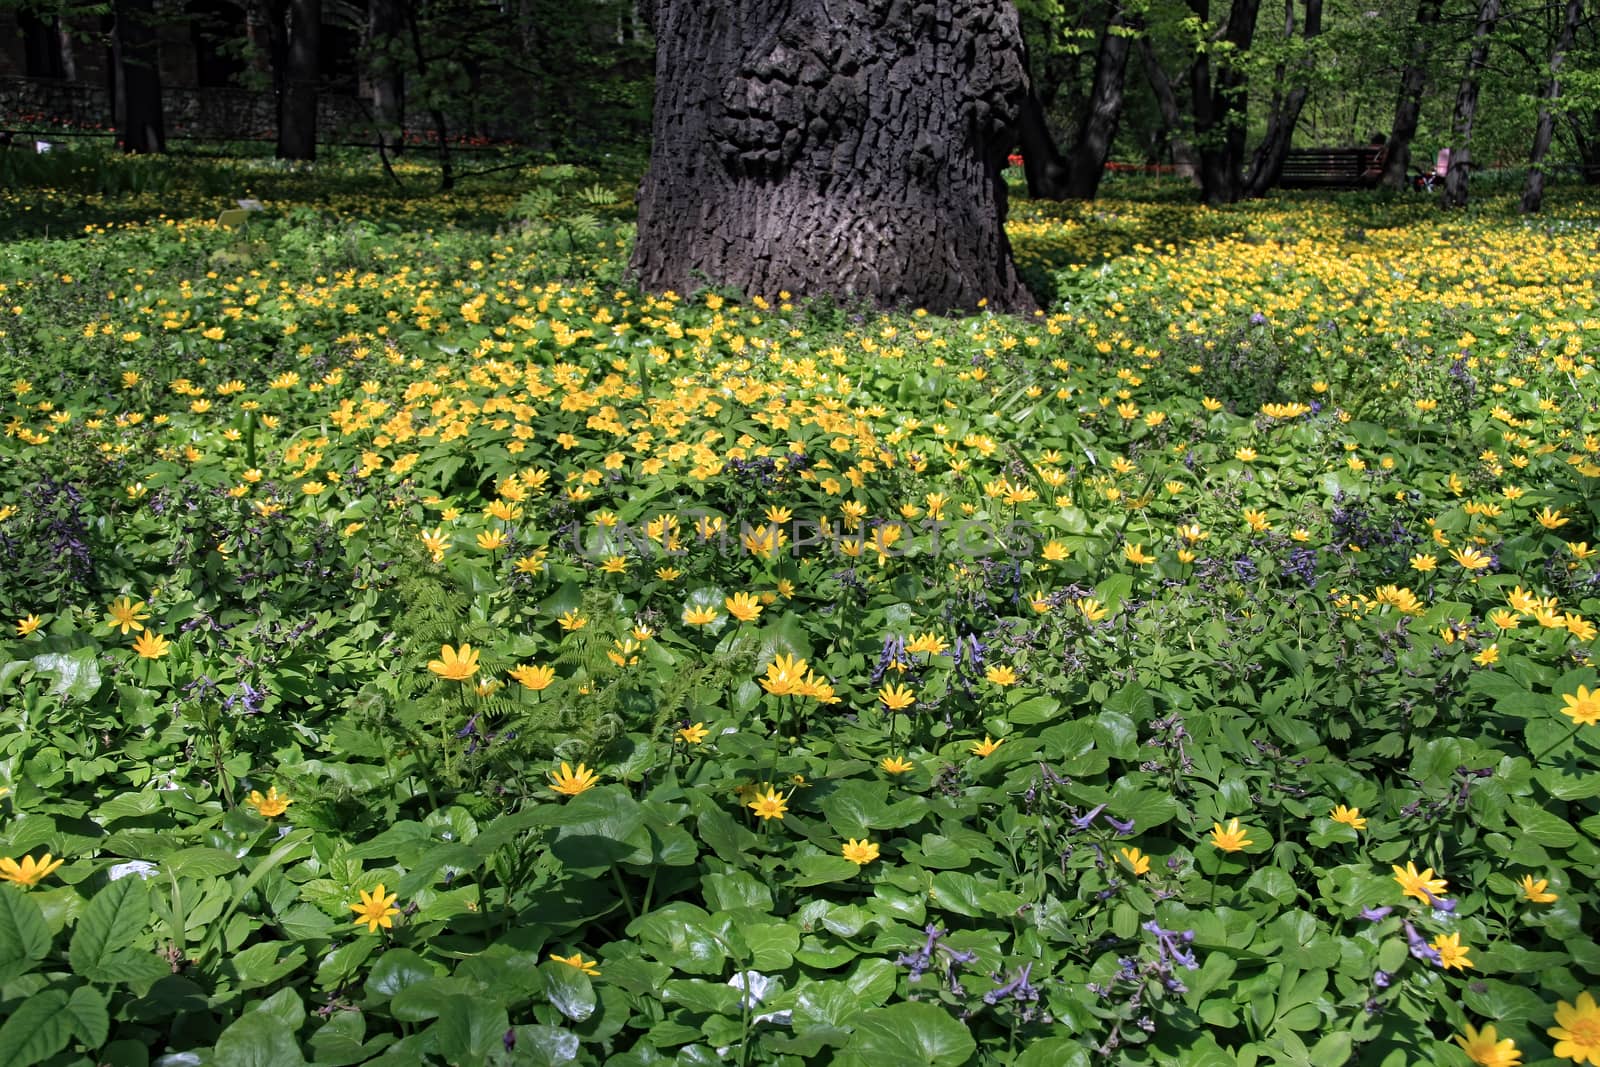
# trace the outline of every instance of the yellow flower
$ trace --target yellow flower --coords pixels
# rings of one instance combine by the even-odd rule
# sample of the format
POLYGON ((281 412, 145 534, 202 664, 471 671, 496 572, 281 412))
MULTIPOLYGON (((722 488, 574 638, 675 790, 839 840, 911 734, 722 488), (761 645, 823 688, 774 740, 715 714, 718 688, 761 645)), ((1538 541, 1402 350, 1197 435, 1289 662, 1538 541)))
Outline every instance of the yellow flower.
POLYGON ((985 758, 995 752, 1005 739, 992 739, 986 734, 982 742, 974 742, 970 750, 972 754, 985 758))
POLYGON ((123 636, 132 631, 139 631, 145 629, 142 620, 149 618, 144 601, 134 601, 125 596, 111 602, 108 608, 107 621, 112 628, 119 628, 123 636))
POLYGON ((1410 564, 1413 569, 1419 572, 1429 572, 1435 569, 1438 561, 1436 555, 1421 553, 1410 557, 1410 564))
POLYGON ((0 880, 8 881, 26 887, 31 887, 53 872, 64 863, 64 859, 52 859, 51 853, 46 852, 37 862, 32 856, 25 856, 20 863, 8 857, 0 857, 0 880))
POLYGON ((574 632, 583 629, 588 621, 586 617, 574 610, 565 613, 557 620, 563 631, 574 632))
POLYGON ((1349 808, 1342 804, 1335 807, 1329 814, 1332 821, 1346 824, 1358 831, 1366 829, 1367 819, 1361 816, 1359 808, 1349 808))
POLYGON ((1075 606, 1088 622, 1096 623, 1104 619, 1107 613, 1101 602, 1093 598, 1080 598, 1074 602, 1075 606))
POLYGON ((756 596, 745 592, 741 592, 725 598, 724 603, 729 613, 741 621, 746 622, 752 621, 762 613, 763 608, 756 596))
POLYGON ((696 626, 705 626, 716 620, 719 616, 718 612, 712 607, 686 607, 682 615, 682 619, 686 624, 696 626))
POLYGON ((1542 527, 1553 530, 1567 524, 1569 520, 1561 515, 1560 511, 1545 507, 1535 514, 1535 518, 1542 527))
POLYGON ((1043 547, 1042 556, 1046 561, 1057 562, 1065 560, 1070 554, 1069 548, 1063 543, 1052 539, 1043 547))
POLYGON ((1267 518, 1265 511, 1257 509, 1245 508, 1242 513, 1245 522, 1253 532, 1261 533, 1271 530, 1271 525, 1267 518))
POLYGON ((1485 1067, 1520 1067, 1522 1056, 1512 1039, 1499 1039, 1494 1026, 1488 1025, 1480 1032, 1470 1024, 1465 1024, 1463 1035, 1457 1035, 1453 1038, 1473 1063, 1485 1067))
POLYGON ((1562 714, 1566 715, 1579 725, 1591 725, 1600 724, 1600 692, 1591 693, 1586 686, 1580 686, 1575 694, 1563 694, 1562 698, 1566 706, 1561 709, 1562 714))
POLYGON ((761 820, 782 819, 786 811, 787 797, 769 785, 765 793, 757 790, 753 799, 746 804, 761 820))
POLYGON ((1437 935, 1432 943, 1432 947, 1439 953, 1439 964, 1442 969, 1467 969, 1475 966, 1468 957, 1469 948, 1460 944, 1460 933, 1437 935))
POLYGON ((266 795, 254 790, 248 795, 247 802, 254 807, 259 815, 265 818, 270 818, 282 815, 293 801, 289 796, 279 794, 275 785, 271 787, 266 795))
POLYGON ((1122 860, 1135 876, 1143 876, 1149 872, 1151 861, 1149 856, 1142 853, 1137 847, 1129 848, 1125 847, 1118 850, 1122 860))
POLYGON ((1249 831, 1240 827, 1238 818, 1233 818, 1225 829, 1220 823, 1214 823, 1211 842, 1218 849, 1225 852, 1239 851, 1254 842, 1246 836, 1249 831))
POLYGON ((705 740, 709 733, 702 722, 696 722, 690 726, 680 729, 677 733, 678 738, 688 744, 695 745, 701 744, 705 740))
POLYGON ((1520 883, 1524 899, 1532 903, 1550 903, 1559 899, 1559 895, 1547 891, 1548 879, 1536 879, 1531 875, 1525 875, 1520 883))
POLYGON ((1570 1059, 1577 1063, 1600 1064, 1600 1009, 1591 993, 1586 991, 1578 994, 1574 1005, 1560 1000, 1555 1010, 1555 1027, 1547 1028, 1547 1034, 1558 1040, 1553 1050, 1556 1056, 1570 1059))
POLYGON ((441 646, 441 659, 428 662, 428 669, 435 674, 447 680, 464 682, 478 670, 479 652, 471 648, 470 644, 464 642, 458 649, 446 644, 441 646))
POLYGON ((439 527, 431 531, 423 531, 418 537, 429 551, 435 563, 441 562, 448 547, 449 537, 439 527))
POLYGON ((1448 883, 1446 879, 1434 877, 1433 868, 1424 869, 1419 875, 1413 863, 1408 861, 1405 869, 1392 864, 1394 879, 1402 888, 1404 896, 1413 897, 1431 906, 1433 900, 1444 897, 1448 883))
POLYGON ((1123 554, 1127 561, 1136 565, 1146 565, 1154 562, 1155 558, 1144 551, 1142 544, 1125 545, 1123 554))
POLYGON ((30 614, 17 621, 15 628, 17 636, 27 636, 33 633, 42 625, 42 620, 36 615, 30 614))
POLYGON ((555 676, 555 671, 553 666, 520 665, 509 671, 510 676, 520 683, 524 687, 535 692, 541 691, 551 685, 555 676))
POLYGON ((1473 662, 1480 666, 1488 666, 1498 662, 1499 658, 1498 644, 1490 644, 1482 649, 1478 654, 1473 657, 1473 662))
POLYGON ((360 891, 360 903, 351 904, 347 906, 357 914, 354 925, 367 924, 369 933, 375 933, 379 927, 392 928, 394 915, 400 912, 394 905, 398 895, 393 893, 385 894, 385 886, 380 882, 372 892, 360 891))
POLYGON ((486 551, 495 551, 505 546, 507 539, 503 531, 496 529, 479 533, 476 538, 477 546, 486 551))
POLYGON ((858 840, 848 838, 846 843, 841 847, 844 858, 858 865, 863 866, 878 859, 880 854, 879 845, 866 839, 858 840))
POLYGON ((790 654, 777 656, 767 667, 766 675, 758 680, 763 689, 770 694, 781 696, 799 692, 805 686, 805 676, 808 669, 807 661, 790 654))
POLYGON ((916 695, 910 688, 903 685, 889 685, 880 689, 878 695, 880 702, 891 711, 897 711, 911 706, 915 703, 916 695))
POLYGON ((550 772, 550 787, 553 792, 568 796, 575 796, 598 784, 598 774, 580 762, 575 771, 565 762, 561 762, 559 772, 550 772))
POLYGON ((927 632, 916 636, 906 644, 906 650, 911 653, 926 653, 932 655, 941 655, 948 649, 948 645, 937 633, 927 632))
POLYGON ((1002 665, 994 665, 985 669, 985 680, 1002 687, 1006 687, 1014 684, 1019 680, 1015 672, 1010 666, 1002 665))
POLYGON ((137 638, 133 644, 133 649, 141 658, 152 659, 158 659, 170 654, 170 644, 164 636, 156 634, 150 631, 146 631, 137 638))
POLYGON ((900 757, 890 756, 882 759, 879 765, 881 769, 890 774, 900 774, 913 770, 916 765, 900 757))
POLYGON ((1452 550, 1451 556, 1462 567, 1469 570, 1479 570, 1488 567, 1492 561, 1491 557, 1471 547, 1452 550))
POLYGON ((597 978, 600 974, 597 965, 598 961, 588 961, 584 960, 581 953, 575 953, 569 957, 565 957, 552 953, 550 959, 582 971, 586 975, 597 978))

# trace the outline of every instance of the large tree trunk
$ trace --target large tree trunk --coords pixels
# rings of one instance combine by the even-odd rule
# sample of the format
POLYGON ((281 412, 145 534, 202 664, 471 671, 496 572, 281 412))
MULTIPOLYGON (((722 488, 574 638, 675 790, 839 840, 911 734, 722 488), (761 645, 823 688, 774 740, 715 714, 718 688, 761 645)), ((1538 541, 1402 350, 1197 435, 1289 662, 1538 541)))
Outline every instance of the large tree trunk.
POLYGON ((291 160, 314 160, 316 152, 320 32, 322 0, 289 0, 287 46, 282 92, 279 100, 278 157, 291 160))
POLYGON ((1119 124, 1123 107, 1126 64, 1132 40, 1142 28, 1142 17, 1128 13, 1118 0, 1114 0, 1106 26, 1101 35, 1092 90, 1076 141, 1068 159, 1067 197, 1092 200, 1097 192, 1119 124))
MULTIPOLYGON (((1258 198, 1278 184, 1299 118, 1309 94, 1309 87, 1305 82, 1315 61, 1309 53, 1296 65, 1299 76, 1285 94, 1280 89, 1288 73, 1287 67, 1280 67, 1278 82, 1280 90, 1275 94, 1265 134, 1253 157, 1247 188, 1247 196, 1258 198)), ((1305 0, 1305 15, 1301 30, 1303 39, 1308 42, 1320 35, 1322 28, 1322 0, 1305 0)), ((1292 40, 1296 27, 1295 0, 1285 0, 1285 40, 1292 40)))
POLYGON ((1392 189, 1403 189, 1407 182, 1411 155, 1410 148, 1418 127, 1427 72, 1427 59, 1442 12, 1443 0, 1419 0, 1407 61, 1403 73, 1381 184, 1392 189))
POLYGON ((1139 38, 1138 45, 1149 85, 1157 102, 1162 124, 1162 135, 1168 144, 1175 173, 1192 182, 1198 182, 1198 163, 1192 146, 1183 134, 1184 119, 1169 77, 1155 52, 1153 43, 1147 37, 1139 38))
POLYGON ((153 0, 114 0, 115 27, 113 46, 116 63, 116 80, 121 90, 120 95, 123 150, 128 153, 162 153, 165 149, 164 119, 159 68, 159 49, 155 27, 153 0))
POLYGON ((1502 0, 1483 0, 1466 69, 1458 93, 1453 124, 1455 143, 1452 147, 1449 168, 1440 202, 1443 209, 1465 208, 1468 201, 1468 186, 1470 174, 1470 146, 1479 90, 1479 75, 1487 60, 1489 40, 1500 14, 1502 0))
POLYGON ((1550 75, 1540 94, 1541 102, 1529 164, 1529 170, 1519 208, 1524 213, 1536 213, 1541 209, 1545 178, 1543 161, 1552 141, 1554 125, 1553 105, 1560 95, 1560 74, 1567 53, 1572 47, 1583 12, 1583 0, 1568 0, 1562 29, 1552 49, 1549 65, 1550 75))
POLYGON ((982 0, 924 0, 916 5, 878 0, 648 0, 648 9, 658 45, 651 163, 639 194, 638 236, 631 267, 645 288, 688 292, 709 284, 732 286, 757 295, 830 293, 889 306, 916 306, 938 311, 977 308, 1031 309, 1033 301, 1017 277, 1003 225, 1007 198, 1002 174, 1027 86, 1021 39, 1014 7, 982 0))

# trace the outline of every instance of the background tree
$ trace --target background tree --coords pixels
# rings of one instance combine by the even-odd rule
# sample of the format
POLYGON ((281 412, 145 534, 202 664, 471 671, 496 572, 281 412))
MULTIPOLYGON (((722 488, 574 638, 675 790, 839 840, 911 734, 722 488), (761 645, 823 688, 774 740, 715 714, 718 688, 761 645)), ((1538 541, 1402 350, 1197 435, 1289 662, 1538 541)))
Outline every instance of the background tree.
POLYGON ((1463 208, 1467 205, 1471 162, 1472 138, 1480 86, 1479 76, 1487 61, 1491 35, 1500 17, 1503 0, 1482 0, 1471 49, 1457 95, 1453 124, 1454 139, 1452 143, 1449 167, 1441 197, 1441 206, 1448 208, 1463 208))
POLYGON ((113 45, 116 111, 123 150, 129 154, 165 152, 165 129, 154 4, 153 0, 114 0, 113 45))
POLYGON ((1022 41, 1014 8, 981 0, 927 0, 916 5, 855 0, 753 0, 711 5, 694 0, 656 0, 646 6, 657 39, 656 94, 650 167, 640 188, 638 234, 631 267, 646 289, 690 291, 711 283, 762 295, 831 293, 886 305, 919 305, 935 312, 989 305, 1017 310, 1033 304, 1017 276, 1004 230, 1005 186, 1001 177, 1026 88, 1022 41))

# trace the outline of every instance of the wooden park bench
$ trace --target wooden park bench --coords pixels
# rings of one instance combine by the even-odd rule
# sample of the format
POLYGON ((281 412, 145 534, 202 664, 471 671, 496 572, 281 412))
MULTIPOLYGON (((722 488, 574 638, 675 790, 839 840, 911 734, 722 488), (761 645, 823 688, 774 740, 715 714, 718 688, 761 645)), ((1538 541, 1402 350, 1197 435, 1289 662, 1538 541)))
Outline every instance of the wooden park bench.
POLYGON ((1291 149, 1286 156, 1279 184, 1285 188, 1369 188, 1378 185, 1387 153, 1384 145, 1370 145, 1351 148, 1313 148, 1291 149))

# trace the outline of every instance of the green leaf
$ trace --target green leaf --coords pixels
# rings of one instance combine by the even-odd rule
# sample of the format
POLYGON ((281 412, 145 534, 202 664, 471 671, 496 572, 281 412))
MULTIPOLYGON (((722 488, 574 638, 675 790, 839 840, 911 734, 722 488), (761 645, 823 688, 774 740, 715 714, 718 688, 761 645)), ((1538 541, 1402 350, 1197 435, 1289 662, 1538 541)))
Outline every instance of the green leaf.
POLYGON ((33 964, 43 959, 49 950, 52 939, 42 912, 26 893, 6 887, 0 887, 0 982, 5 982, 32 969, 33 964))
POLYGON ((509 1026, 508 1014, 502 1004, 480 997, 459 995, 451 998, 447 1008, 428 1032, 440 1053, 452 1064, 480 1063, 502 1039, 509 1026))
POLYGON ((49 989, 25 999, 0 1028, 0 1067, 30 1067, 54 1055, 66 1046, 72 1035, 73 1016, 67 1011, 68 994, 61 989, 49 989))
POLYGON ((53 652, 35 656, 31 662, 37 671, 51 676, 54 680, 48 695, 71 701, 88 701, 99 691, 102 679, 98 667, 95 650, 91 648, 78 648, 65 653, 53 652))
POLYGON ((845 1049, 863 1061, 885 1067, 961 1067, 976 1053, 976 1044, 967 1027, 956 1020, 943 1008, 921 1002, 903 1002, 885 1007, 868 1010, 856 1018, 854 1032, 845 1049))
POLYGON ((516 1026, 512 1030, 516 1058, 514 1062, 532 1067, 556 1067, 577 1061, 579 1049, 579 1038, 576 1033, 553 1026, 539 1025, 516 1026))
POLYGON ((590 977, 580 969, 565 963, 553 961, 547 961, 539 966, 545 980, 545 992, 551 1004, 564 1016, 574 1022, 581 1023, 590 1017, 595 1011, 597 999, 590 977))
POLYGON ((1540 845, 1558 848, 1566 848, 1576 844, 1579 839, 1578 833, 1569 823, 1545 810, 1528 804, 1513 802, 1508 807, 1509 813, 1528 838, 1540 845))
POLYGON ((81 986, 73 990, 64 1010, 70 1019, 73 1035, 82 1043, 92 1049, 97 1049, 106 1043, 109 1031, 109 1020, 106 995, 90 986, 81 986))
POLYGON ((147 890, 143 881, 135 876, 109 883, 93 898, 78 920, 69 948, 69 958, 74 970, 92 980, 106 980, 112 976, 104 974, 116 951, 133 943, 144 930, 151 913, 147 890))
POLYGON ((377 999, 391 998, 410 985, 439 976, 440 970, 409 949, 390 949, 383 954, 373 966, 364 986, 367 997, 377 999))
POLYGON ((661 999, 665 1004, 681 1006, 692 1012, 703 1014, 739 1015, 741 995, 739 990, 725 983, 712 982, 700 979, 676 979, 667 981, 661 991, 661 999))
POLYGON ((241 990, 258 988, 272 984, 300 967, 306 960, 304 947, 279 941, 257 943, 228 957, 227 964, 235 974, 241 990), (280 960, 279 952, 288 949, 280 960))
POLYGON ((290 1026, 276 1015, 262 1012, 248 1012, 228 1026, 220 1036, 209 1060, 210 1067, 302 1067, 306 1062, 290 1026))
POLYGON ((605 867, 618 862, 649 864, 653 854, 650 836, 643 823, 643 813, 637 801, 620 785, 599 786, 568 799, 550 821, 559 829, 551 851, 569 867, 582 868, 605 867))

